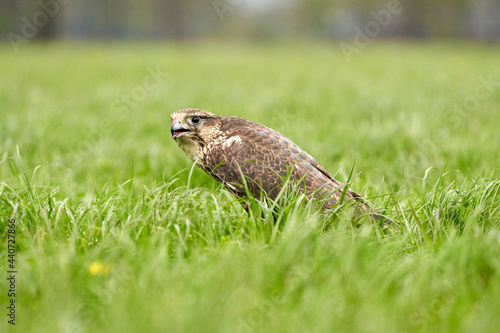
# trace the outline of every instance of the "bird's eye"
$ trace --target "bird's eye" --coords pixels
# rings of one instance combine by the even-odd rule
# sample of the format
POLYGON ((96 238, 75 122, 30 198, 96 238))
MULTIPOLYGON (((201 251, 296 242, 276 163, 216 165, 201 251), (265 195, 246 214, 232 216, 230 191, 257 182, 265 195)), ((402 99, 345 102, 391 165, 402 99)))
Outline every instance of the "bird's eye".
POLYGON ((191 120, 192 122, 192 123, 196 124, 200 122, 200 117, 196 116, 194 118, 193 116, 191 120))

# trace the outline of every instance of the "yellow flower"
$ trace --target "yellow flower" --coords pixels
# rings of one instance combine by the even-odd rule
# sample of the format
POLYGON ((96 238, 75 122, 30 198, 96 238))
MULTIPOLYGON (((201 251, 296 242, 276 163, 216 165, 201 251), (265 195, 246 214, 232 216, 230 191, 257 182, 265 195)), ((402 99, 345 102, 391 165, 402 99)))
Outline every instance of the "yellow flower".
POLYGON ((105 276, 108 274, 109 270, 109 265, 104 265, 99 261, 95 261, 91 263, 88 268, 90 273, 93 275, 100 275, 105 276))

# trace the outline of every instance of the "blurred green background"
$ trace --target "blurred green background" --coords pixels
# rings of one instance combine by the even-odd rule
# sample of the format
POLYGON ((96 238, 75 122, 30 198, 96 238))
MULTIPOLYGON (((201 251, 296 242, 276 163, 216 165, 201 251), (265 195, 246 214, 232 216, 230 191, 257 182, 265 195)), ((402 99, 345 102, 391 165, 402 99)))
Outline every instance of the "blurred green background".
MULTIPOLYGON (((339 0, 216 0, 194 1, 170 0, 165 1, 75 0, 21 0, 15 1, 1 0, 0 5, 0 34, 5 35, 11 33, 22 34, 23 27, 33 23, 39 30, 34 38, 49 40, 56 39, 73 39, 132 40, 143 39, 168 40, 195 40, 228 38, 242 41, 257 40, 276 40, 281 38, 350 39, 356 34, 356 26, 363 30, 368 22, 377 18, 384 24, 377 37, 394 38, 463 38, 494 42, 500 40, 500 4, 495 0, 444 0, 440 1, 424 0, 355 0, 351 1, 339 0), (390 10, 392 15, 386 16, 382 10, 390 10)), ((369 27, 375 32, 376 27, 369 27)))
MULTIPOLYGON (((398 191, 406 183, 408 193, 430 167, 461 171, 457 177, 488 174, 500 164, 495 142, 499 142, 498 115, 500 73, 496 63, 499 52, 498 47, 453 43, 385 43, 368 46, 353 64, 347 64, 342 52, 332 45, 312 43, 260 45, 208 44, 117 44, 87 43, 83 44, 29 45, 28 51, 17 54, 5 49, 1 53, 2 146, 5 156, 15 156, 18 148, 28 170, 39 166, 36 179, 43 184, 66 188, 70 197, 80 199, 89 190, 80 181, 101 183, 117 174, 123 182, 135 174, 140 182, 149 184, 190 168, 191 162, 170 138, 170 114, 179 108, 198 107, 219 114, 245 117, 280 131, 313 155, 329 170, 345 180, 355 159, 361 190, 369 186, 382 186, 377 191, 384 193, 398 191)), ((196 168, 202 186, 218 186, 196 168)), ((4 178, 10 170, 4 169, 4 178)))
POLYGON ((500 137, 499 1, 487 1, 259 1, 73 1, 0 1, 0 134, 0 263, 1 331, 46 332, 320 332, 343 331, 350 332, 495 331, 500 313, 500 193, 498 144, 500 137), (196 168, 170 137, 170 114, 179 108, 197 107, 218 114, 244 117, 280 131, 312 155, 341 181, 346 181, 353 166, 356 177, 351 186, 402 224, 387 234, 369 223, 355 229, 347 217, 326 216, 293 200, 282 209, 276 223, 271 208, 258 204, 247 214, 229 193, 202 171, 196 168), (8 218, 16 219, 16 328, 7 323, 8 253, 8 218))

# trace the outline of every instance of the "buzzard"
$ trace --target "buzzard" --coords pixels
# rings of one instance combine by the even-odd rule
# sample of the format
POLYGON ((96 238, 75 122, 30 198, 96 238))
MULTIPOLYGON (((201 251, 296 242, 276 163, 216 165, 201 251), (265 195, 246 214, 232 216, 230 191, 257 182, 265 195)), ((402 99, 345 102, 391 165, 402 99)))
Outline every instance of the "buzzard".
MULTIPOLYGON (((314 197, 321 200, 323 209, 327 210, 338 204, 341 200, 354 202, 357 217, 367 213, 375 220, 386 220, 366 203, 361 196, 337 180, 309 154, 279 132, 262 125, 243 118, 228 116, 220 116, 198 109, 182 109, 171 114, 171 131, 172 137, 191 160, 217 181, 222 183, 229 192, 238 197, 247 197, 247 189, 256 199, 261 199, 263 191, 270 199, 276 199, 287 177, 302 186, 308 198, 314 197)), ((244 202, 243 207, 248 210, 244 202)))

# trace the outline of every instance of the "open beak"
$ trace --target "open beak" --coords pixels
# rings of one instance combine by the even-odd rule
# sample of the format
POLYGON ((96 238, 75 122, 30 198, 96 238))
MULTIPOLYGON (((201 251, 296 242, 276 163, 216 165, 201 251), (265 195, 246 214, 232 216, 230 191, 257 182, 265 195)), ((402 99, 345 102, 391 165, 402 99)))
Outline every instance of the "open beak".
POLYGON ((172 138, 175 139, 179 138, 180 137, 185 133, 191 131, 179 123, 173 123, 170 128, 171 130, 172 138))

